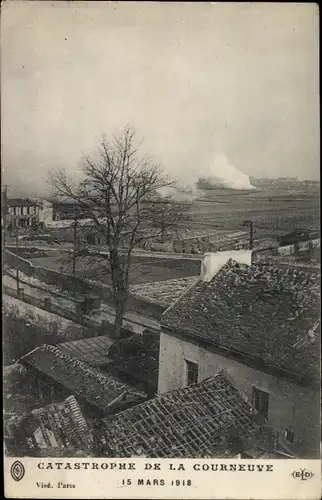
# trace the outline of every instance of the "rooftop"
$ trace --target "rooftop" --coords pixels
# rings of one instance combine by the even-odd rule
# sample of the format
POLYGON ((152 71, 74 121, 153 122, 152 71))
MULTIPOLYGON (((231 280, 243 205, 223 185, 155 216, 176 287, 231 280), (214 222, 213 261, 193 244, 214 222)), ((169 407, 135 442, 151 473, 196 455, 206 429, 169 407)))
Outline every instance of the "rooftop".
POLYGON ((22 435, 25 441, 24 446, 30 449, 35 448, 35 442, 28 440, 34 435, 37 443, 37 448, 67 448, 71 447, 79 449, 87 449, 91 446, 92 440, 91 433, 85 419, 75 398, 71 396, 61 402, 51 404, 42 408, 35 409, 26 415, 21 416, 15 415, 9 417, 5 415, 5 432, 7 444, 23 444, 20 442, 15 442, 18 436, 22 435))
POLYGON ((86 338, 79 340, 66 342, 56 345, 61 351, 74 357, 91 366, 96 367, 107 365, 109 362, 108 351, 113 343, 113 339, 105 335, 91 338, 86 338))
POLYGON ((129 395, 141 402, 146 396, 143 392, 135 390, 129 385, 125 384, 116 378, 91 367, 55 346, 49 345, 42 345, 21 358, 20 362, 31 366, 60 384, 92 405, 104 410, 111 406, 114 403, 122 399, 124 395, 129 395))
POLYGON ((180 299, 163 313, 161 324, 169 330, 175 331, 236 353, 260 360, 262 365, 278 368, 303 379, 315 379, 319 370, 319 316, 320 278, 319 274, 264 265, 254 265, 250 266, 229 260, 209 282, 198 280, 180 299))
POLYGON ((162 394, 146 402, 104 420, 104 427, 101 431, 101 446, 104 451, 104 441, 106 445, 106 452, 112 456, 123 457, 129 457, 136 455, 161 458, 166 457, 179 458, 234 455, 249 446, 249 439, 256 431, 256 413, 248 402, 231 383, 223 372, 219 373, 197 384, 162 394))
POLYGON ((7 203, 8 206, 11 207, 21 207, 32 206, 36 206, 40 203, 37 200, 29 198, 8 198, 7 203))
POLYGON ((173 279, 156 282, 150 282, 132 286, 131 288, 131 292, 138 296, 156 301, 162 305, 167 307, 177 300, 186 290, 190 286, 196 282, 198 278, 196 277, 185 277, 183 278, 173 279))

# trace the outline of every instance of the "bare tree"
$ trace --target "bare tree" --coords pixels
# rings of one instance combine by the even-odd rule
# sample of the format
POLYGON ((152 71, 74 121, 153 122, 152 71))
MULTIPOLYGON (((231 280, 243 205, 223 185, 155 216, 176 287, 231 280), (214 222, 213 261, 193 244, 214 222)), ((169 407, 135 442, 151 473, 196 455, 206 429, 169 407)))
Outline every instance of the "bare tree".
POLYGON ((77 183, 63 170, 50 171, 49 176, 49 182, 53 190, 53 195, 73 199, 88 221, 83 223, 84 228, 91 228, 104 244, 107 251, 103 252, 94 250, 83 245, 79 252, 79 256, 94 257, 102 263, 102 270, 110 274, 115 313, 115 335, 120 336, 129 290, 129 274, 131 263, 131 254, 134 248, 140 245, 147 238, 155 238, 169 227, 176 223, 176 217, 172 216, 160 227, 155 225, 151 216, 155 211, 155 203, 160 200, 157 190, 172 185, 161 167, 155 164, 148 158, 139 155, 135 133, 131 127, 126 127, 120 135, 114 137, 110 142, 104 136, 101 140, 97 155, 93 155, 84 157, 82 167, 82 180, 77 183))
POLYGON ((150 217, 151 225, 158 233, 160 238, 160 242, 164 243, 168 237, 172 238, 177 237, 185 232, 190 224, 190 217, 188 211, 189 211, 190 203, 175 201, 172 197, 168 196, 167 197, 156 199, 150 208, 150 217))

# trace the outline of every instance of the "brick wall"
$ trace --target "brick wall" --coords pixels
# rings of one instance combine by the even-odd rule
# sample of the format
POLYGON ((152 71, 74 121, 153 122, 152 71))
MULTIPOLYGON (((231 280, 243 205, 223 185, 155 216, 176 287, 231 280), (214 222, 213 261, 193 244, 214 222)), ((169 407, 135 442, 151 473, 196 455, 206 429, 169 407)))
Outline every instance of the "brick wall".
POLYGON ((319 392, 313 388, 302 387, 280 378, 259 371, 231 359, 219 355, 209 348, 199 346, 197 342, 184 340, 162 332, 160 338, 159 377, 158 389, 159 393, 186 386, 186 373, 185 360, 197 363, 199 367, 199 381, 213 375, 222 369, 226 369, 233 380, 237 388, 243 392, 251 402, 253 386, 259 389, 269 393, 269 409, 268 422, 277 432, 282 432, 286 429, 294 430, 296 443, 296 450, 304 454, 309 450, 316 458, 319 453, 319 392))

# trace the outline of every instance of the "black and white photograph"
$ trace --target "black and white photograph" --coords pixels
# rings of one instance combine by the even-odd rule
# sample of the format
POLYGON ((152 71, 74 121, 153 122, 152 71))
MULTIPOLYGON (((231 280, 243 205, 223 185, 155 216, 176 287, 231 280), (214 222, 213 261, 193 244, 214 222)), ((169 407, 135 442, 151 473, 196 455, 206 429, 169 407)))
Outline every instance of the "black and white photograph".
POLYGON ((2 182, 1 187, 4 447, 6 456, 17 458, 10 475, 23 486, 24 457, 37 458, 37 464, 69 459, 152 459, 229 459, 233 463, 320 458, 320 235, 318 7, 312 3, 69 2, 6 1, 2 4, 1 35, 1 114, 2 182))

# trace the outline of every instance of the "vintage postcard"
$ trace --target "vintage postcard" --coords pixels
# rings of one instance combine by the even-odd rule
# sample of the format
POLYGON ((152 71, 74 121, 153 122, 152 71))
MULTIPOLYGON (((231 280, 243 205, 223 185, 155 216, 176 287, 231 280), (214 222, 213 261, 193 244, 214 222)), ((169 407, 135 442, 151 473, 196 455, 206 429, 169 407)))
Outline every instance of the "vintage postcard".
POLYGON ((318 8, 314 3, 243 3, 6 1, 1 4, 1 111, 2 181, 1 190, 4 411, 4 481, 6 498, 91 499, 197 499, 316 500, 321 496, 320 418, 320 236, 318 8))

